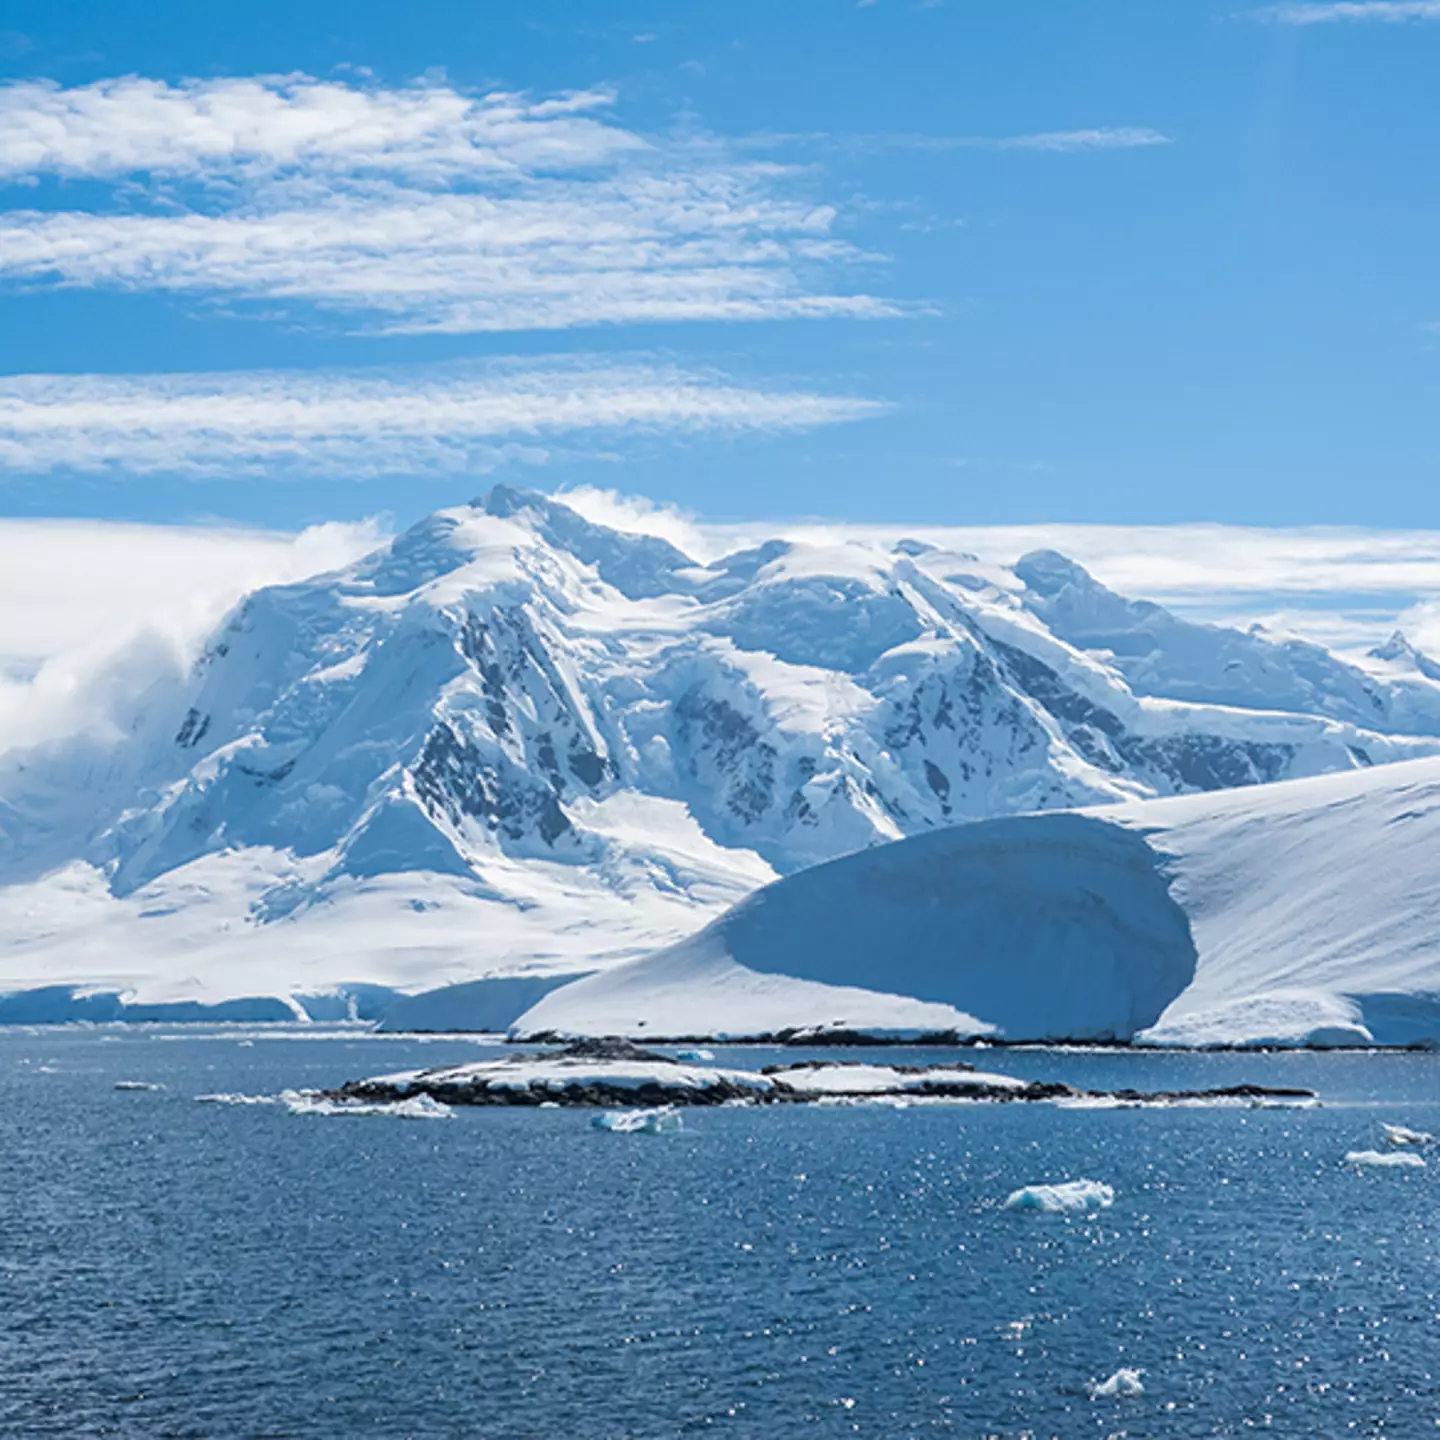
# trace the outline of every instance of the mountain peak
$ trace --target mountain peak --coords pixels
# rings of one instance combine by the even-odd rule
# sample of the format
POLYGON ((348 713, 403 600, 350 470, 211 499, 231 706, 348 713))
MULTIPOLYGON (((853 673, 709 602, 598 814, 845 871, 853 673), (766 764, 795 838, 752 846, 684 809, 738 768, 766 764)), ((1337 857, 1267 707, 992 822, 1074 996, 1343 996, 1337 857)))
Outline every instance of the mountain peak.
POLYGON ((1428 679, 1440 682, 1440 664, 1415 647, 1402 630, 1397 628, 1384 644, 1375 646, 1367 652, 1368 658, 1389 662, 1398 662, 1406 664, 1428 679))
POLYGON ((696 562, 666 540, 653 536, 627 532, 590 522, 571 507, 539 492, 498 483, 484 496, 471 503, 472 507, 497 518, 521 520, 546 542, 595 567, 602 579, 630 599, 645 599, 691 587, 678 572, 694 569, 696 562))

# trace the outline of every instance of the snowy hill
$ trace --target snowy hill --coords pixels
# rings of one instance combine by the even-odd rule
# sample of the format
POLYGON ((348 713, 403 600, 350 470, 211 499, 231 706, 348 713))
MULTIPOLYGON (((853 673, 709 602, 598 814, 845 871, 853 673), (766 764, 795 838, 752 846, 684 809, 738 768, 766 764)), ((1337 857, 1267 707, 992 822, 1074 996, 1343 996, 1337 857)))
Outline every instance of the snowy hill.
POLYGON ((698 934, 659 953, 574 982, 540 1000, 517 1023, 521 1033, 752 1034, 811 1027, 899 1032, 949 1029, 1010 1039, 1133 1039, 1167 1045, 1438 1045, 1440 1032, 1440 760, 1424 761, 1205 796, 1136 802, 1082 814, 1036 815, 955 827, 818 866, 760 892, 698 934))
POLYGON ((1318 647, 1189 623, 1114 595, 1062 557, 1039 552, 1006 569, 922 544, 769 542, 701 566, 664 540, 607 529, 538 494, 498 487, 476 504, 439 512, 348 569, 253 593, 227 618, 187 677, 156 682, 113 727, 0 757, 0 994, 0 1016, 73 1013, 79 986, 93 1015, 118 1013, 117 992, 141 1006, 261 999, 266 1013, 376 1006, 389 993, 510 975, 542 987, 678 941, 775 876, 961 821, 1250 785, 1440 753, 1440 682, 1398 651, 1358 667, 1318 647))

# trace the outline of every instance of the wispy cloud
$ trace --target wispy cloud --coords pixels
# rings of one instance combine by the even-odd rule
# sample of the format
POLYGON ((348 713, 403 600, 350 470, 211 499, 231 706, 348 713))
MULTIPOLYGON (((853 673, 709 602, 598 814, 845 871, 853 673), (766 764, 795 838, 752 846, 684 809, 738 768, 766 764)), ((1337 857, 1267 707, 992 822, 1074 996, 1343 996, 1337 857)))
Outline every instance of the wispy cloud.
POLYGON ((546 445, 561 436, 710 431, 784 431, 864 418, 886 408, 877 402, 851 397, 755 388, 714 375, 643 361, 578 360, 493 362, 478 368, 389 372, 247 372, 224 375, 78 376, 31 375, 0 380, 0 472, 33 473, 60 471, 226 475, 245 473, 357 476, 485 471, 510 462, 546 460, 546 445))
POLYGON ((85 209, 13 209, 0 216, 0 277, 15 282, 160 291, 321 306, 390 332, 552 329, 621 322, 888 315, 898 307, 837 282, 863 254, 835 234, 836 210, 804 193, 791 169, 737 159, 715 141, 646 138, 607 117, 614 96, 593 90, 540 100, 510 93, 469 96, 442 85, 383 90, 293 76, 166 84, 134 77, 68 89, 37 81, 0 86, 0 174, 16 181, 79 177, 111 187, 105 204, 85 209))
POLYGON ((1401 23, 1415 21, 1440 20, 1440 0, 1340 0, 1340 3, 1288 3, 1268 6, 1256 12, 1261 18, 1285 25, 1302 26, 1360 21, 1364 22, 1401 23))
POLYGON ((755 148, 777 148, 791 144, 809 144, 851 151, 882 153, 896 151, 947 152, 962 150, 1069 152, 1120 150, 1173 145, 1174 137, 1151 127, 1121 126, 1035 132, 1008 136, 954 136, 912 133, 764 132, 747 137, 746 143, 755 148))
POLYGON ((1043 132, 990 140, 977 139, 966 143, 1003 150, 1028 150, 1056 152, 1144 148, 1172 144, 1173 138, 1155 129, 1141 127, 1115 127, 1043 132))

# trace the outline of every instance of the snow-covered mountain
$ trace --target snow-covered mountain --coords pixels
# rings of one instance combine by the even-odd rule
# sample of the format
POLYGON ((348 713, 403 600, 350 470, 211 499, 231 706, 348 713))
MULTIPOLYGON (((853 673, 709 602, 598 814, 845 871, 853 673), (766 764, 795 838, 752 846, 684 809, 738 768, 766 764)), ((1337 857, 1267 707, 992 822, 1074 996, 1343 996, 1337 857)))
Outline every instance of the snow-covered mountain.
POLYGON ((810 1028, 895 1032, 938 1031, 1012 1039, 1118 1039, 1165 1045, 1440 1045, 1440 759, 1199 796, 1131 802, 1081 813, 1028 815, 953 827, 837 860, 774 883, 684 942, 551 991, 516 1021, 519 1033, 614 1033, 646 1036, 751 1035, 810 1028))
MULTIPOLYGON (((349 569, 253 593, 229 617, 186 679, 155 684, 117 735, 92 734, 0 757, 0 992, 48 991, 63 1012, 75 985, 96 993, 91 1013, 115 1013, 108 991, 131 991, 142 1005, 268 997, 282 1010, 351 981, 407 990, 490 975, 517 975, 547 984, 677 940, 776 875, 963 820, 1242 786, 1440 753, 1440 682, 1398 649, 1355 665, 1317 646, 1195 624, 1111 593, 1062 556, 1038 552, 1005 569, 912 541, 892 545, 767 543, 702 566, 663 540, 606 529, 539 495, 499 486, 475 504, 437 513, 349 569)), ((0 1013, 38 1014, 34 998, 0 1003, 0 1013)))

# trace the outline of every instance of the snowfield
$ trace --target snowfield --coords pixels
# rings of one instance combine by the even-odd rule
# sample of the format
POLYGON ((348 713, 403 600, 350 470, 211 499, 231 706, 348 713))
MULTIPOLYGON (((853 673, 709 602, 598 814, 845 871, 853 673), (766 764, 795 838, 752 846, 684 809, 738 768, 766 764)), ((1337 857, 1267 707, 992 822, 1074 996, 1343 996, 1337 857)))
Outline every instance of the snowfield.
POLYGON ((1147 801, 1075 815, 1029 815, 936 832, 811 869, 756 894, 692 939, 556 989, 516 1024, 523 1032, 701 1034, 714 990, 724 991, 722 1015, 745 1010, 738 996, 753 991, 759 1031, 788 1028, 885 1029, 894 1025, 895 989, 975 1017, 957 1031, 1020 1040, 1104 1038, 1173 1046, 1440 1044, 1440 761, 1427 760, 1201 797, 1147 801), (775 972, 809 978, 828 973, 852 988, 797 996, 787 1016, 773 1008, 775 972))
POLYGON ((702 565, 661 539, 608 529, 545 497, 500 486, 472 505, 439 512, 347 569, 254 592, 214 633, 190 673, 95 697, 94 723, 60 740, 0 754, 0 1021, 377 1019, 388 1028, 733 1037, 811 1029, 1214 1044, 1424 1043, 1440 1036, 1427 868, 1440 749, 1440 667, 1398 637, 1359 661, 1295 640, 1192 623, 1108 591, 1065 557, 1039 551, 1006 568, 914 540, 768 541, 702 565))

